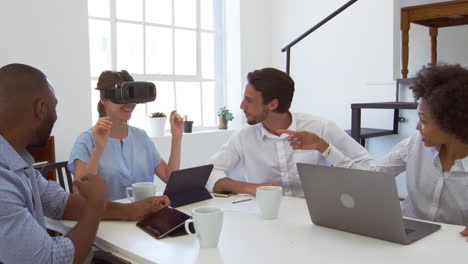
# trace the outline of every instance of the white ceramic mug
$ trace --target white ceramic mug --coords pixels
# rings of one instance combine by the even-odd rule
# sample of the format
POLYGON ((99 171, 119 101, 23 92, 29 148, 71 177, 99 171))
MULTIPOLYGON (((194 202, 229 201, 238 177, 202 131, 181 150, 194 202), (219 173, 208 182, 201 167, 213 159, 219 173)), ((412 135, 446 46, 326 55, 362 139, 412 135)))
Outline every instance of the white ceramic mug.
POLYGON ((190 219, 185 222, 185 229, 189 235, 198 239, 200 244, 200 248, 216 248, 218 244, 219 239, 223 223, 223 217, 224 213, 222 209, 217 207, 200 207, 192 210, 192 215, 193 219, 190 219), (196 233, 192 233, 189 228, 189 223, 193 222, 196 233))
POLYGON ((280 206, 283 193, 282 187, 278 186, 262 186, 256 188, 256 199, 259 207, 265 220, 269 220, 276 219, 278 216, 280 206))
POLYGON ((134 201, 132 202, 142 200, 149 197, 155 196, 156 192, 156 186, 154 183, 150 182, 141 182, 137 183, 133 183, 131 187, 127 187, 126 190, 126 195, 129 200, 134 201))

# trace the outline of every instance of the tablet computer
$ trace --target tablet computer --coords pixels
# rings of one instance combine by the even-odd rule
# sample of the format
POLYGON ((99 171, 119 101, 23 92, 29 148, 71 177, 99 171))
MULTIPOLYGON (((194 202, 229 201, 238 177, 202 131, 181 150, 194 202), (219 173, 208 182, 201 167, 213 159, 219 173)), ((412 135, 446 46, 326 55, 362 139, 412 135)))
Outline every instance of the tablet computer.
POLYGON ((212 164, 200 166, 173 171, 165 188, 164 195, 168 196, 171 201, 171 207, 178 207, 213 198, 205 187, 206 184, 213 168, 212 164))
POLYGON ((150 235, 158 239, 164 238, 166 236, 170 236, 173 232, 175 236, 186 234, 184 224, 186 220, 191 218, 190 216, 178 210, 171 207, 166 207, 155 213, 151 214, 136 224, 137 226, 150 235))

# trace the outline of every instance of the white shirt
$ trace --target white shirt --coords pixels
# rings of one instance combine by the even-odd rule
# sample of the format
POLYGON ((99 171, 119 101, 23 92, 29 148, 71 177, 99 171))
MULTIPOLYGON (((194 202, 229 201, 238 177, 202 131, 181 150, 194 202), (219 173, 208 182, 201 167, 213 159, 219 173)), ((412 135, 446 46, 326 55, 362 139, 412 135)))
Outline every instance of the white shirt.
POLYGON ((368 170, 373 170, 383 172, 395 176, 399 175, 401 172, 406 171, 408 196, 405 200, 402 205, 403 214, 409 217, 452 224, 468 225, 468 157, 456 160, 450 171, 443 172, 439 156, 439 147, 425 147, 421 140, 419 132, 411 137, 404 140, 394 147, 394 149, 382 159, 371 163, 371 166, 358 164, 349 159, 333 146, 331 146, 328 155, 324 155, 334 166, 368 170))
MULTIPOLYGON (((293 150, 287 139, 288 135, 277 136, 270 133, 260 124, 248 126, 243 128, 232 136, 227 143, 222 146, 218 152, 211 157, 210 162, 215 165, 207 184, 207 189, 213 190, 215 183, 228 175, 235 168, 239 166, 244 169, 244 175, 247 182, 254 183, 276 182, 282 186, 286 196, 304 197, 303 191, 297 169, 296 163, 306 163, 330 166, 330 164, 319 151, 311 150, 293 150)), ((344 153, 358 163, 369 164, 370 158, 367 151, 333 122, 303 113, 292 113, 292 122, 288 129, 292 130, 312 132, 332 143, 344 153)))

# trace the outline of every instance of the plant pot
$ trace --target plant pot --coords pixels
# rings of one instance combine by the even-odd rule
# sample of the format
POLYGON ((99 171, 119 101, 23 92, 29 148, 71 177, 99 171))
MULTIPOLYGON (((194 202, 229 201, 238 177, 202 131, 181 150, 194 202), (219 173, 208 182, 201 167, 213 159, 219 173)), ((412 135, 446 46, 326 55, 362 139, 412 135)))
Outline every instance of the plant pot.
POLYGON ((165 126, 165 122, 166 124, 167 117, 155 117, 153 118, 149 118, 150 130, 150 136, 157 137, 159 137, 164 136, 165 126))
POLYGON ((220 115, 219 117, 218 115, 218 128, 221 129, 227 129, 227 122, 229 121, 227 121, 225 116, 224 115, 220 115))
POLYGON ((184 132, 187 133, 192 133, 193 121, 184 121, 184 132))

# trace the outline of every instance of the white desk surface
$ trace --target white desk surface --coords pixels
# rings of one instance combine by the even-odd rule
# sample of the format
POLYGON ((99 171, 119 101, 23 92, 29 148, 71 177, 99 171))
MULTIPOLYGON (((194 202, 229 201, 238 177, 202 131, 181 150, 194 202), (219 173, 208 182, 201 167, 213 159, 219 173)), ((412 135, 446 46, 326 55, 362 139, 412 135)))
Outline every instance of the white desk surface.
MULTIPOLYGON (((300 198, 283 197, 279 218, 275 220, 263 220, 254 200, 233 205, 232 201, 248 197, 242 196, 235 196, 228 198, 215 198, 183 207, 177 208, 190 215, 192 209, 201 206, 217 206, 225 209, 223 229, 217 249, 200 249, 197 241, 190 236, 172 237, 157 240, 139 229, 134 222, 110 221, 101 221, 97 235, 96 245, 134 263, 144 264, 149 263, 290 263, 408 263, 465 263, 468 250, 468 242, 458 234, 464 227, 453 225, 443 224, 440 230, 410 245, 406 246, 318 226, 311 223, 305 200, 300 198)), ((61 221, 68 227, 73 226, 75 221, 61 221)), ((48 221, 48 226, 61 223, 48 221)))

